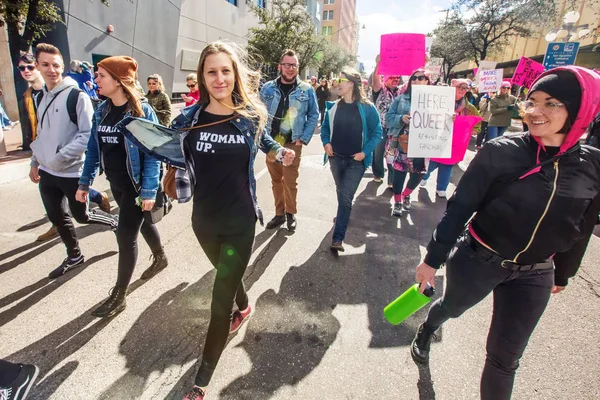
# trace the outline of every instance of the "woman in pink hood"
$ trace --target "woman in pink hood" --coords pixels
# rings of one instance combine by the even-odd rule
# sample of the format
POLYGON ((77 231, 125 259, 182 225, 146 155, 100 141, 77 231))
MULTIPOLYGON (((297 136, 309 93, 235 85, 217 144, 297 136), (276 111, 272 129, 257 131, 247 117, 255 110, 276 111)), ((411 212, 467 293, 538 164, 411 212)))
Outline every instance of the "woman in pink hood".
MULTIPOLYGON (((529 339, 545 309, 551 295, 562 292, 578 269, 597 218, 600 193, 600 150, 580 144, 579 140, 592 120, 600 111, 600 76, 591 70, 570 66, 547 71, 534 83, 521 109, 530 132, 499 138, 485 144, 472 161, 449 201, 445 215, 438 225, 428 246, 425 260, 416 268, 416 277, 423 291, 427 284, 433 286, 437 269, 445 262, 447 283, 443 296, 434 302, 425 321, 419 328, 411 347, 412 358, 419 363, 428 363, 432 334, 448 319, 458 317, 493 292, 493 316, 487 340, 487 352, 480 388, 482 400, 507 400, 511 398, 515 374, 529 339), (468 232, 463 236, 467 224, 468 232)), ((544 355, 549 363, 554 361, 551 353, 544 355)))

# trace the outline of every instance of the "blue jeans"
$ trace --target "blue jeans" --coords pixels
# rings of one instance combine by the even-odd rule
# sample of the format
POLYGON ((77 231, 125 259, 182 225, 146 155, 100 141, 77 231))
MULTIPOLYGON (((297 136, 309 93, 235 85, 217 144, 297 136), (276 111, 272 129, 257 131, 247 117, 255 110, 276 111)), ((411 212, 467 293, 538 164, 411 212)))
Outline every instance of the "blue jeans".
MULTIPOLYGON (((374 177, 381 178, 385 177, 384 161, 384 157, 385 147, 387 135, 387 130, 384 130, 384 135, 381 141, 379 141, 374 151, 372 165, 372 170, 374 177)), ((388 165, 388 184, 392 183, 391 174, 391 170, 388 165)))
POLYGON ((488 141, 493 139, 497 137, 503 136, 507 129, 507 127, 492 126, 488 126, 487 137, 488 141))
POLYGON ((90 200, 90 201, 99 205, 100 205, 102 201, 102 197, 100 193, 91 187, 90 186, 88 195, 90 200))
POLYGON ((1 103, 0 104, 0 120, 1 128, 3 128, 12 124, 12 122, 8 117, 1 103))
POLYGON ((427 174, 423 178, 424 180, 428 180, 432 172, 438 169, 437 183, 436 188, 437 191, 446 191, 447 188, 450 182, 451 175, 452 171, 454 165, 448 165, 442 164, 432 161, 430 161, 427 174))
POLYGON ((341 242, 344 240, 351 213, 354 196, 366 169, 362 161, 356 161, 350 156, 344 156, 337 155, 329 158, 330 168, 335 182, 338 201, 337 215, 332 240, 334 242, 341 242))

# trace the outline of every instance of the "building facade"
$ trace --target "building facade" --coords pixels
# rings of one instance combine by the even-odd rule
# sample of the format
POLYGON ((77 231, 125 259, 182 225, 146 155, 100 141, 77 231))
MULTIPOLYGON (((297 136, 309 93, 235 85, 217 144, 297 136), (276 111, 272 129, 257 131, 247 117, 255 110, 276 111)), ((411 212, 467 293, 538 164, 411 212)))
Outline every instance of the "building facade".
POLYGON ((360 28, 356 13, 356 0, 324 0, 323 9, 321 33, 334 43, 340 45, 350 53, 356 55, 358 44, 358 32, 360 28))

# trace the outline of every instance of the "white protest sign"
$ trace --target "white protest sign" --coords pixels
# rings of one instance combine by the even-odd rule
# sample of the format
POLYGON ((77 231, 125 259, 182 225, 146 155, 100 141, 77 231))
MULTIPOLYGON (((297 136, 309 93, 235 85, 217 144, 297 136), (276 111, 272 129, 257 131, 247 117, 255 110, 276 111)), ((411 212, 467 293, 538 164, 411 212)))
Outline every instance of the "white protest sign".
POLYGON ((425 68, 428 73, 433 74, 438 74, 440 73, 443 61, 443 58, 430 58, 428 63, 426 64, 425 68))
POLYGON ((480 79, 479 81, 480 73, 483 71, 492 70, 496 69, 497 62, 495 61, 491 61, 482 60, 479 64, 478 71, 475 77, 478 87, 480 84, 480 79))
POLYGON ((489 70, 480 72, 479 75, 480 82, 479 87, 479 93, 499 92, 503 79, 503 69, 496 69, 494 70, 489 70))
POLYGON ((452 150, 453 119, 455 103, 455 87, 450 87, 412 85, 409 137, 407 156, 411 158, 450 158, 452 150))

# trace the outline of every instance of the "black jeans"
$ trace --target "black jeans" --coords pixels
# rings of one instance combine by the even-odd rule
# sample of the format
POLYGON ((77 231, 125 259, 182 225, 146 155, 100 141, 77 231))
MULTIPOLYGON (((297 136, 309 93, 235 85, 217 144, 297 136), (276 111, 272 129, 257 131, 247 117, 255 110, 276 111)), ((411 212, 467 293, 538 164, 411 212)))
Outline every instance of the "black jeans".
POLYGON ((324 122, 324 118, 326 110, 326 106, 325 103, 319 103, 320 120, 321 124, 324 122))
POLYGON ((157 256, 163 252, 160 236, 156 226, 145 221, 141 207, 137 205, 136 200, 139 195, 128 177, 124 179, 110 181, 111 190, 114 198, 119 207, 119 225, 116 233, 119 252, 118 268, 117 287, 126 289, 130 282, 136 265, 138 254, 138 233, 141 232, 144 239, 150 248, 153 255, 157 256))
POLYGON ((427 330, 434 331, 450 318, 456 318, 485 298, 489 293, 493 291, 493 315, 486 346, 487 354, 480 387, 482 400, 507 400, 511 398, 515 374, 521 357, 533 332, 547 305, 554 282, 554 269, 548 269, 519 272, 503 268, 498 261, 489 262, 487 256, 463 239, 454 247, 447 261, 446 280, 447 284, 443 297, 434 302, 430 309, 424 325, 427 330))
POLYGON ((70 216, 63 205, 64 198, 67 199, 71 213, 78 223, 87 224, 103 224, 114 228, 117 223, 116 219, 111 215, 98 210, 89 210, 88 205, 75 200, 75 194, 79 187, 78 178, 68 178, 58 177, 39 169, 39 174, 40 178, 39 185, 40 194, 49 219, 56 228, 61 238, 67 249, 67 255, 71 258, 76 258, 81 255, 77 235, 70 216))
POLYGON ((212 293, 211 310, 211 317, 206 338, 200 367, 195 379, 195 385, 203 387, 208 385, 211 379, 228 339, 234 300, 239 310, 245 310, 249 304, 248 297, 242 279, 251 256, 255 233, 256 218, 231 218, 236 220, 233 227, 219 228, 221 224, 201 218, 194 210, 192 217, 192 226, 195 234, 202 248, 212 264, 217 270, 212 293))
MULTIPOLYGON (((379 178, 383 178, 385 174, 384 163, 384 159, 385 147, 387 135, 387 129, 383 129, 383 138, 378 142, 373 154, 372 167, 372 172, 375 177, 379 178)), ((392 184, 393 169, 390 169, 388 164, 388 184, 392 184)))
POLYGON ((488 122, 482 121, 481 124, 481 130, 477 137, 476 144, 478 146, 482 146, 483 143, 487 136, 488 130, 488 122))

